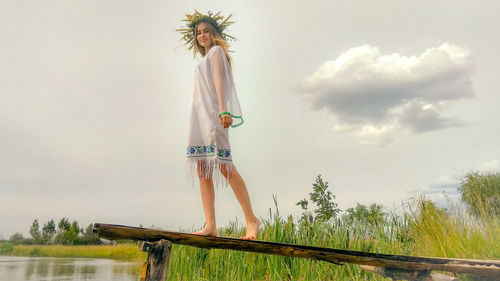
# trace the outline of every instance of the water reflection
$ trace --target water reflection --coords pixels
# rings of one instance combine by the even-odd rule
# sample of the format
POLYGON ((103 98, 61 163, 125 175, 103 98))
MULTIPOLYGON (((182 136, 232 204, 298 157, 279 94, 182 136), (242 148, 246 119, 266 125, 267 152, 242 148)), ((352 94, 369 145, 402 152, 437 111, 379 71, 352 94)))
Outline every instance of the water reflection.
POLYGON ((90 280, 95 279, 95 277, 97 270, 95 266, 89 265, 85 265, 81 267, 79 273, 85 281, 86 280, 90 280))
POLYGON ((19 281, 33 281, 86 280, 90 281, 111 280, 121 281, 138 280, 140 267, 137 263, 123 262, 101 259, 83 259, 61 258, 22 257, 0 256, 0 280, 19 281))

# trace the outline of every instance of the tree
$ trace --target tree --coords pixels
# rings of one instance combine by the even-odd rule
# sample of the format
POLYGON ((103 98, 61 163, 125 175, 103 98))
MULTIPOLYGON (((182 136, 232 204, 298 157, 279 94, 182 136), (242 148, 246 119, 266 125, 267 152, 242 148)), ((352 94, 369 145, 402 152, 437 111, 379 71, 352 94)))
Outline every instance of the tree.
POLYGON ((77 221, 73 221, 69 229, 66 233, 66 237, 68 241, 72 244, 76 244, 74 243, 78 241, 77 240, 80 232, 80 228, 79 225, 77 221))
POLYGON ((92 223, 87 226, 84 231, 82 231, 83 236, 82 243, 87 244, 100 244, 101 242, 101 241, 97 234, 93 232, 93 225, 92 223))
POLYGON ((493 216, 500 216, 500 173, 481 174, 474 172, 466 175, 462 181, 459 190, 460 191, 462 200, 469 206, 469 211, 474 215, 478 217, 493 216))
POLYGON ((311 213, 308 208, 308 201, 305 199, 303 199, 296 203, 296 205, 300 205, 303 211, 302 215, 299 221, 302 221, 311 223, 315 220, 314 219, 311 213))
POLYGON ((50 220, 50 221, 45 224, 44 225, 42 229, 42 239, 44 244, 48 244, 51 243, 54 236, 56 232, 56 228, 55 223, 53 219, 50 220))
POLYGON ((386 213, 382 211, 382 205, 374 203, 368 207, 365 205, 356 202, 356 207, 352 208, 348 208, 344 217, 345 221, 350 224, 358 223, 369 226, 375 226, 381 224, 384 220, 386 213))
POLYGON ((67 233, 70 231, 71 225, 69 219, 62 217, 58 223, 58 229, 56 234, 54 238, 54 242, 60 244, 69 244, 73 242, 70 235, 67 233))
POLYGON ((378 233, 381 233, 380 229, 384 227, 384 223, 387 213, 382 211, 382 206, 374 203, 369 206, 364 205, 356 202, 356 207, 352 208, 348 208, 343 216, 343 221, 351 228, 361 232, 365 235, 372 237, 378 233))
POLYGON ((337 204, 334 202, 335 196, 328 190, 329 184, 321 178, 321 174, 316 177, 315 183, 313 183, 313 191, 309 195, 311 201, 315 204, 316 208, 314 211, 315 217, 311 219, 312 215, 308 208, 308 200, 303 199, 295 204, 300 206, 304 211, 302 215, 302 220, 306 219, 306 217, 309 221, 320 222, 328 222, 331 218, 335 218, 340 209, 337 208, 337 204))
POLYGON ((9 242, 13 244, 19 244, 23 242, 24 238, 22 234, 18 232, 17 232, 13 234, 12 234, 9 239, 9 242))
POLYGON ((66 231, 70 229, 71 225, 69 221, 69 219, 62 217, 64 218, 61 218, 58 224, 58 229, 61 233, 62 232, 66 231))
POLYGON ((33 222, 29 232, 31 236, 33 239, 33 244, 39 244, 41 239, 41 234, 38 221, 36 218, 33 222))

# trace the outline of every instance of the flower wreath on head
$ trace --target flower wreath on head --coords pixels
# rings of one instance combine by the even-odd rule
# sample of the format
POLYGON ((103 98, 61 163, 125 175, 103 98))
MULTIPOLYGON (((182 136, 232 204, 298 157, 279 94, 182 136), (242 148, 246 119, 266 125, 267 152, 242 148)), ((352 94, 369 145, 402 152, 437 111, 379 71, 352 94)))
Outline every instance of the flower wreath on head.
POLYGON ((188 50, 193 50, 194 55, 196 55, 196 51, 194 48, 196 37, 196 32, 195 27, 201 22, 206 22, 210 23, 221 37, 225 41, 229 44, 229 40, 235 40, 234 36, 231 36, 224 32, 227 27, 234 22, 228 20, 231 18, 232 14, 225 18, 221 15, 219 10, 214 16, 210 10, 207 15, 201 13, 196 10, 193 14, 185 14, 186 18, 181 21, 186 22, 186 28, 175 29, 176 31, 180 31, 183 36, 182 37, 186 42, 184 44, 188 46, 188 50))

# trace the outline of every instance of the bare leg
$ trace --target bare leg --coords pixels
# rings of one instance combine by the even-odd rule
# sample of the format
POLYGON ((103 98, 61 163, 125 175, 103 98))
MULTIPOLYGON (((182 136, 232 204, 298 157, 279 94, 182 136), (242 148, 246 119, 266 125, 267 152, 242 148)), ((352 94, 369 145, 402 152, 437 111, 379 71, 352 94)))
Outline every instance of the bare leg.
POLYGON ((199 171, 199 175, 200 189, 201 197, 205 215, 206 221, 205 227, 201 230, 192 234, 216 236, 217 232, 215 218, 215 211, 214 202, 215 198, 214 187, 213 183, 212 178, 206 178, 201 176, 199 171))
MULTIPOLYGON (((234 166, 229 176, 228 181, 237 199, 241 206, 245 216, 246 222, 246 236, 239 237, 241 239, 250 240, 254 240, 257 238, 257 234, 260 223, 259 219, 254 215, 251 204, 250 199, 246 185, 243 179, 234 166)), ((227 173, 224 168, 221 168, 221 171, 227 179, 227 173)))

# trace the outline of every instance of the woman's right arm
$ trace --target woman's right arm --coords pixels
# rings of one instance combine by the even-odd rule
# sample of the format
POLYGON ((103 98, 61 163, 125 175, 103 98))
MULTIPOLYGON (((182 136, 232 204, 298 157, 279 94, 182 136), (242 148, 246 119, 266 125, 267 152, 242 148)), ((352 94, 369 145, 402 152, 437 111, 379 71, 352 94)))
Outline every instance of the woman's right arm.
POLYGON ((227 74, 230 69, 228 69, 228 64, 227 59, 224 52, 220 46, 214 46, 211 48, 218 48, 214 52, 211 57, 211 64, 214 82, 215 89, 216 89, 219 106, 219 112, 220 116, 219 119, 221 123, 224 128, 228 128, 232 123, 232 117, 228 113, 227 103, 226 99, 225 86, 228 83, 227 78, 227 74))

